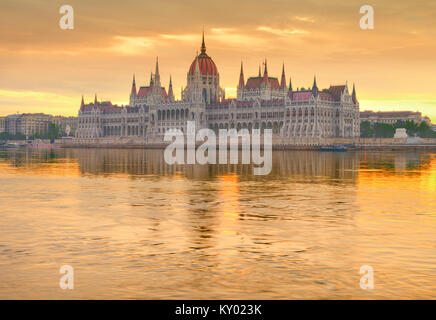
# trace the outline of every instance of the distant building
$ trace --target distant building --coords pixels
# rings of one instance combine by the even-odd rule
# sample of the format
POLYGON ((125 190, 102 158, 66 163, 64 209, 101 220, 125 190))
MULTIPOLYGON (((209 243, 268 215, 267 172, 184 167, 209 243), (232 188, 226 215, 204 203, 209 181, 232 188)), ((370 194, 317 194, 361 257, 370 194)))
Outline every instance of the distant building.
POLYGON ((21 115, 15 114, 13 115, 9 115, 5 117, 5 132, 14 135, 21 132, 19 132, 21 127, 21 115))
POLYGON ((69 126, 70 135, 74 135, 77 128, 78 121, 77 117, 70 117, 54 116, 42 113, 26 113, 22 114, 15 114, 0 118, 0 133, 5 132, 14 135, 21 134, 27 137, 31 137, 37 134, 42 136, 48 134, 49 126, 53 123, 59 125, 62 129, 62 133, 65 134, 66 127, 69 126))
POLYGON ((6 130, 6 118, 4 117, 0 117, 0 133, 4 133, 6 130))
POLYGON ((427 121, 430 125, 430 119, 427 117, 422 117, 421 112, 403 111, 394 111, 384 112, 380 111, 376 112, 372 111, 364 111, 360 113, 360 122, 367 121, 371 123, 379 123, 394 124, 400 121, 404 122, 408 120, 416 123, 420 123, 423 121, 427 121))
POLYGON ((30 114, 30 113, 24 114, 17 114, 6 116, 5 131, 14 135, 18 134, 22 134, 28 137, 38 134, 42 135, 47 134, 49 126, 52 116, 47 114, 39 113, 30 114))

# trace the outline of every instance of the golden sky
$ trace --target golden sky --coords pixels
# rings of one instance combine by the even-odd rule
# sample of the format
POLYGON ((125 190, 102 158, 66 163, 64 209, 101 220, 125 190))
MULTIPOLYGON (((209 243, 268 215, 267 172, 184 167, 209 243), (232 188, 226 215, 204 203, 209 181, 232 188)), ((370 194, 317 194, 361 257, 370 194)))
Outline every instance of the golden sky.
POLYGON ((220 74, 221 86, 225 88, 228 96, 235 94, 241 60, 244 62, 245 76, 257 75, 259 63, 266 58, 270 75, 279 77, 284 61, 287 79, 291 76, 294 88, 311 86, 315 73, 320 89, 347 81, 350 87, 354 81, 362 110, 418 110, 430 116, 436 124, 436 27, 436 1, 408 0, 362 1, 324 0, 267 0, 217 1, 177 0, 142 1, 80 0, 58 1, 30 0, 0 0, 0 115, 22 112, 42 112, 54 114, 77 115, 82 92, 86 101, 92 101, 95 93, 102 99, 127 104, 131 88, 132 74, 136 73, 137 85, 148 85, 150 73, 154 68, 156 56, 159 56, 161 80, 166 87, 171 73, 176 95, 180 96, 180 88, 186 84, 186 72, 200 47, 202 29, 204 24, 207 53, 214 59, 220 74), (364 4, 373 5, 375 13, 375 30, 361 30, 359 24, 361 16, 359 9, 364 4), (60 6, 69 3, 74 9, 74 30, 63 30, 59 28, 60 6))

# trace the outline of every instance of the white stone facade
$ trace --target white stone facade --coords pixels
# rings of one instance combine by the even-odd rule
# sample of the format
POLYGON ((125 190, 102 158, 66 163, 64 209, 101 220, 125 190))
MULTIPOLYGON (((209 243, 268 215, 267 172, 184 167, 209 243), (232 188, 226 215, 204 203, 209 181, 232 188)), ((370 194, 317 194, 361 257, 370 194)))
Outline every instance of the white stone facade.
POLYGON ((225 99, 224 91, 220 86, 218 69, 213 61, 206 53, 206 48, 203 41, 200 54, 193 61, 187 75, 187 86, 182 90, 181 101, 175 101, 171 81, 168 90, 161 86, 158 62, 156 60, 156 71, 151 76, 149 86, 140 87, 137 91, 134 77, 130 97, 130 106, 117 107, 108 102, 98 102, 96 97, 93 103, 85 104, 83 100, 79 113, 79 121, 76 137, 84 139, 110 137, 142 137, 145 141, 154 142, 163 141, 164 133, 169 130, 179 129, 185 132, 187 121, 195 121, 197 129, 208 127, 215 130, 235 128, 260 129, 271 128, 275 137, 290 138, 302 137, 321 138, 341 137, 354 138, 360 137, 359 104, 357 100, 355 88, 350 95, 347 84, 323 90, 319 90, 315 78, 312 88, 308 90, 293 90, 292 85, 286 86, 284 66, 282 72, 281 83, 275 78, 268 76, 267 65, 265 60, 263 75, 249 78, 245 83, 242 64, 236 99, 225 99))

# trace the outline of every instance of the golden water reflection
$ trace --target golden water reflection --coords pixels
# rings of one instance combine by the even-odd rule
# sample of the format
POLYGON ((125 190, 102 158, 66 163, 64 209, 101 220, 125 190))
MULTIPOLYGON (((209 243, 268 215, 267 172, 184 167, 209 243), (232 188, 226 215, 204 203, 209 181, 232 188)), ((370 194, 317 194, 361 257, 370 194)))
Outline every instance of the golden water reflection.
POLYGON ((178 298, 201 299, 221 298, 260 299, 339 298, 433 298, 436 292, 436 154, 424 152, 359 152, 273 151, 273 171, 267 176, 254 176, 251 165, 165 165, 162 150, 61 149, 36 151, 26 150, 0 151, 0 198, 2 205, 0 217, 0 298, 178 298), (59 289, 59 269, 64 263, 75 267, 75 289, 69 292, 59 289), (375 290, 365 291, 359 288, 359 270, 361 265, 371 265, 375 272, 375 290))

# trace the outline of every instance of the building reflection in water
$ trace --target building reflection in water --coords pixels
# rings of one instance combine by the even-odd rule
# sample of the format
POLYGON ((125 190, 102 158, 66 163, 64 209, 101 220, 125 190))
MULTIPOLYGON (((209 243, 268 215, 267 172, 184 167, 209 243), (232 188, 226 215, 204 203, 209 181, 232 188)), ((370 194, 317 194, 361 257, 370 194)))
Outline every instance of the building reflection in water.
POLYGON ((145 178, 149 176, 166 176, 181 175, 188 179, 197 180, 215 180, 228 174, 237 175, 239 180, 257 180, 280 179, 290 176, 308 179, 315 179, 324 177, 348 183, 354 183, 358 177, 359 169, 368 170, 383 170, 395 172, 424 168, 430 164, 431 154, 411 152, 333 152, 299 151, 273 151, 273 159, 272 172, 266 176, 253 176, 253 165, 232 164, 222 165, 218 164, 210 165, 169 165, 164 162, 164 150, 122 149, 53 149, 51 150, 10 150, 0 152, 0 159, 17 168, 23 168, 53 163, 77 163, 78 168, 81 175, 100 175, 123 174, 136 178, 145 178))
MULTIPOLYGON (((69 261, 71 252, 80 271, 82 284, 92 283, 97 269, 99 273, 99 286, 75 290, 76 297, 203 298, 283 298, 368 297, 358 288, 359 276, 357 271, 362 264, 372 263, 383 276, 377 283, 377 296, 385 298, 396 297, 398 291, 411 297, 430 297, 428 283, 430 266, 436 263, 429 253, 435 247, 433 243, 436 181, 436 155, 424 152, 354 152, 274 151, 271 175, 254 177, 252 165, 166 165, 161 150, 59 149, 55 150, 16 150, 0 151, 0 177, 10 185, 2 189, 2 197, 9 200, 2 217, 3 224, 21 232, 5 232, 4 242, 12 248, 33 252, 36 242, 38 254, 23 257, 11 256, 11 260, 18 259, 20 266, 32 265, 32 274, 45 274, 46 264, 39 270, 37 261, 69 261), (404 287, 404 274, 411 269, 420 271, 407 274, 417 284, 416 288, 404 287), (28 202, 14 197, 18 193, 28 202), (36 216, 32 211, 36 206, 39 210, 36 216), (54 246, 61 246, 63 250, 53 250, 54 246), (32 229, 21 231, 23 225, 32 229)), ((31 280, 43 287, 46 277, 31 280)), ((31 274, 19 268, 19 275, 25 274, 31 279, 31 274)))

